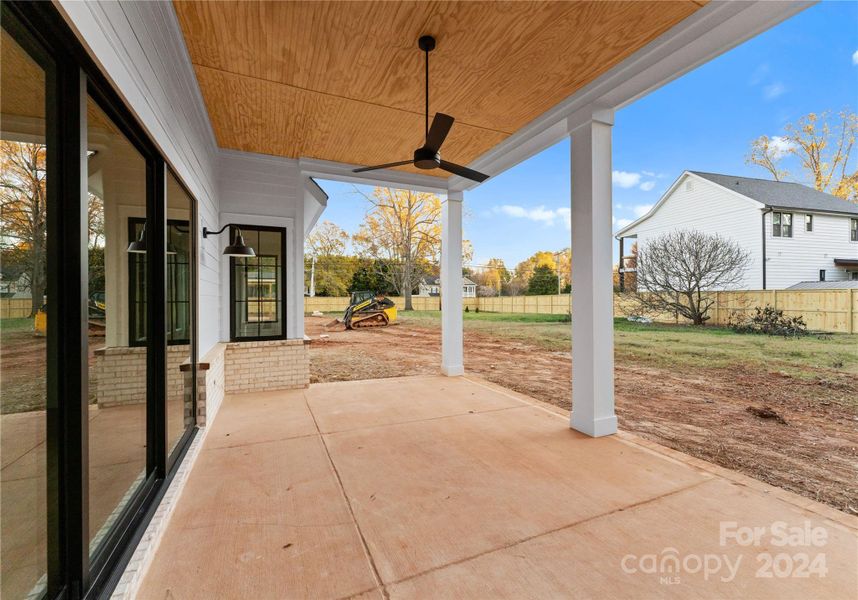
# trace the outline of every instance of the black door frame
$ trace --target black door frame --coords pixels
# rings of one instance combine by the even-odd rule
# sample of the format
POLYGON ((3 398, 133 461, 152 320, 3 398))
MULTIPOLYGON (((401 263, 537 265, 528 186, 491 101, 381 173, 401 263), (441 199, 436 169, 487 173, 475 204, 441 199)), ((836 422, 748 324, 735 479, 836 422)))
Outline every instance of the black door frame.
MULTIPOLYGON (((196 426, 188 427, 170 456, 166 425, 167 356, 166 325, 166 182, 168 163, 51 3, 4 1, 2 5, 2 26, 46 72, 47 229, 47 270, 48 308, 46 428, 47 520, 47 598, 92 598, 109 596, 171 481, 196 432, 196 426), (144 480, 95 554, 90 559, 88 422, 89 418, 88 362, 88 245, 86 203, 88 181, 87 166, 87 102, 91 97, 146 160, 146 220, 164 226, 147 228, 147 343, 146 470, 144 480)), ((194 366, 197 362, 197 270, 194 264, 192 284, 193 339, 191 353, 194 366)), ((197 199, 192 198, 192 244, 196 244, 197 199)), ((188 191, 173 168, 173 176, 188 191)), ((196 411, 196 387, 194 379, 194 415, 196 411)))

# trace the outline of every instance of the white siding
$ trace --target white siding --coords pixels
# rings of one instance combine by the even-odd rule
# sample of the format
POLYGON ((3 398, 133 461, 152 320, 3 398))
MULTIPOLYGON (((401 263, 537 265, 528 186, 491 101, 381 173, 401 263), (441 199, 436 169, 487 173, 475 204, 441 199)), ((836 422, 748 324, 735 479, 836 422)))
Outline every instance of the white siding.
MULTIPOLYGON (((664 233, 681 229, 695 230, 710 234, 719 234, 738 243, 750 253, 750 260, 743 282, 737 289, 758 289, 762 287, 762 241, 761 204, 738 195, 702 178, 692 175, 684 175, 667 195, 660 206, 647 218, 643 220, 625 235, 637 234, 638 248, 644 248, 648 241, 664 233)), ((634 240, 626 239, 625 251, 627 255, 634 240)))
POLYGON ((850 218, 846 216, 819 214, 813 214, 813 232, 805 231, 805 212, 793 211, 793 234, 791 238, 776 237, 772 236, 772 214, 766 214, 767 259, 767 289, 784 289, 802 281, 819 281, 819 270, 826 269, 826 281, 841 281, 849 279, 845 268, 834 265, 834 258, 849 258, 858 259, 858 242, 850 242, 850 218))
MULTIPOLYGON (((287 336, 291 339, 302 339, 304 334, 303 321, 304 262, 303 248, 304 232, 305 181, 302 177, 296 160, 264 155, 221 150, 219 160, 219 171, 222 202, 219 228, 229 223, 283 227, 287 229, 287 260, 286 304, 287 336)), ((221 263, 222 292, 221 335, 223 340, 229 340, 229 258, 219 256, 221 263)), ((221 244, 227 243, 222 239, 221 244)))
MULTIPOLYGON (((80 2, 60 0, 59 7, 79 38, 142 124, 198 202, 198 213, 202 223, 217 223, 219 210, 217 182, 215 175, 217 149, 214 137, 172 4, 167 2, 80 2)), ((219 339, 218 327, 220 308, 219 239, 203 240, 199 249, 199 309, 198 313, 199 355, 203 356, 219 339)))

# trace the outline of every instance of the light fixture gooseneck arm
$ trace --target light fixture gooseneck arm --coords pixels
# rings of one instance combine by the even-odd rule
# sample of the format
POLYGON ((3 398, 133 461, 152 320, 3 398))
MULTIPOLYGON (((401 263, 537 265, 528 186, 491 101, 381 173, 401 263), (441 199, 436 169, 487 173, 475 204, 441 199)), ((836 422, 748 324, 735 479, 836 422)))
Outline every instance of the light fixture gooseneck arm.
MULTIPOLYGON (((223 226, 220 230, 216 231, 212 231, 205 227, 203 229, 203 239, 211 235, 216 235, 220 234, 228 228, 232 224, 228 224, 223 226)), ((238 230, 239 235, 241 230, 238 230)))

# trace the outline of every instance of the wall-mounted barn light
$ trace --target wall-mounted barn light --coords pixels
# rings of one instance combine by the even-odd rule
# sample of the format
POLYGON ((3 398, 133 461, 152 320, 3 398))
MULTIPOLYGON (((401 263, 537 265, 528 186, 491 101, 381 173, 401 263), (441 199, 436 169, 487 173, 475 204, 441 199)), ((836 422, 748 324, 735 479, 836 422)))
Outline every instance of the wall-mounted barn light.
MULTIPOLYGON (((251 247, 246 245, 240 229, 236 228, 236 234, 233 243, 225 247, 222 254, 226 256, 243 257, 255 257, 255 251, 251 247)), ((221 233, 233 224, 228 224, 217 231, 211 231, 204 227, 203 230, 203 238, 206 238, 210 235, 217 235, 221 233)))
MULTIPOLYGON (((146 224, 144 222, 139 236, 137 240, 131 242, 127 248, 127 252, 132 253, 146 253, 147 249, 145 233, 146 233, 146 224)), ((167 243, 166 254, 171 255, 176 255, 177 251, 173 243, 167 243)))
POLYGON ((139 236, 137 240, 131 242, 127 248, 127 252, 132 253, 146 253, 147 250, 146 245, 145 233, 146 231, 146 226, 145 221, 144 223, 139 236))

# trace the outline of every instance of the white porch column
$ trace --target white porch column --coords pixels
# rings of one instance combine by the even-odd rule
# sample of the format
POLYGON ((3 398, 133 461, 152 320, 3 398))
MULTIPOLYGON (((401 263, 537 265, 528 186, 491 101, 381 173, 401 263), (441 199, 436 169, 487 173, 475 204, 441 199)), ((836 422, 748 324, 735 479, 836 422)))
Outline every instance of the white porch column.
POLYGON ((463 308, 462 291, 463 287, 462 268, 462 213, 463 191, 449 191, 446 200, 442 205, 441 263, 440 276, 441 280, 442 358, 441 370, 443 374, 449 376, 464 375, 463 358, 463 308))
POLYGON ((571 147, 571 188, 572 308, 572 371, 573 405, 570 427, 594 437, 617 433, 617 421, 614 409, 614 349, 613 345, 612 232, 611 148, 612 110, 594 110, 576 120, 570 119, 571 147))

